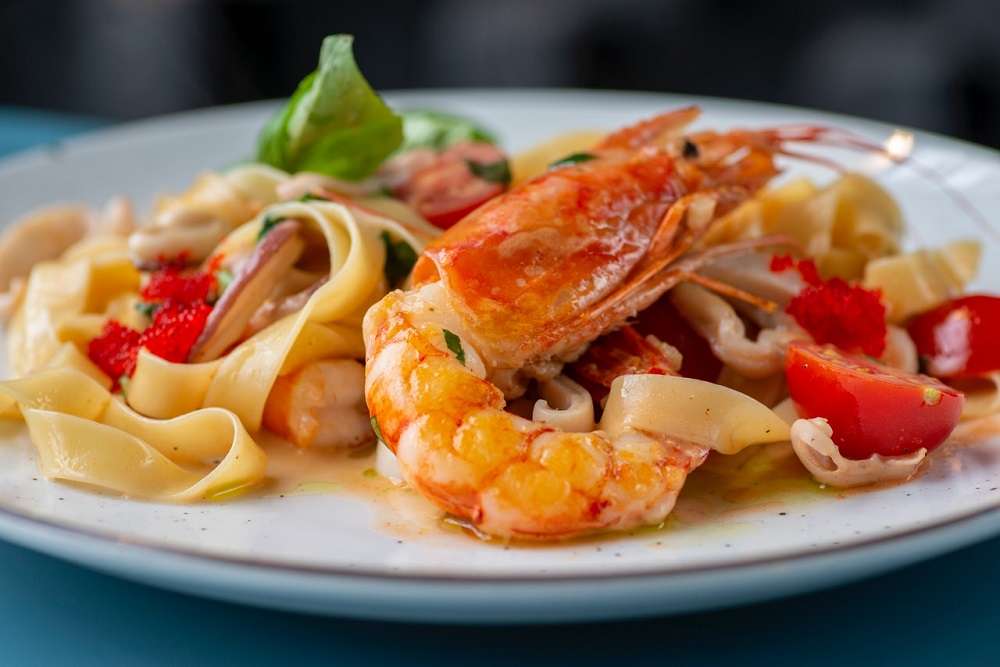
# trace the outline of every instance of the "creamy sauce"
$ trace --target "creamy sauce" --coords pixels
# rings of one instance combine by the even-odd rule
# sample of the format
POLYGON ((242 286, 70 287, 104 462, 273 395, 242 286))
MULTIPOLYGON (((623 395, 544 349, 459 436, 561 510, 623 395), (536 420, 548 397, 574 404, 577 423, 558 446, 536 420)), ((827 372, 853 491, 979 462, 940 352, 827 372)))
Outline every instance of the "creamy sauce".
POLYGON ((275 436, 261 433, 259 440, 268 455, 267 479, 257 493, 265 497, 277 497, 330 494, 348 494, 370 501, 375 510, 375 522, 377 528, 398 538, 407 539, 444 532, 454 532, 459 529, 444 523, 445 514, 426 499, 409 487, 396 485, 375 472, 374 446, 356 451, 340 451, 317 448, 298 448, 275 436))
MULTIPOLYGON (((451 519, 429 501, 404 485, 398 486, 374 472, 374 449, 349 452, 297 448, 274 436, 264 436, 261 443, 268 452, 268 480, 258 492, 266 497, 344 493, 369 500, 376 509, 376 526, 399 539, 462 532, 475 535, 474 531, 461 521, 451 519)), ((674 510, 664 524, 640 531, 699 529, 738 531, 741 525, 730 520, 740 515, 764 511, 778 512, 792 503, 797 505, 838 495, 837 491, 824 488, 811 479, 786 442, 748 449, 734 456, 713 455, 690 476, 674 510)))

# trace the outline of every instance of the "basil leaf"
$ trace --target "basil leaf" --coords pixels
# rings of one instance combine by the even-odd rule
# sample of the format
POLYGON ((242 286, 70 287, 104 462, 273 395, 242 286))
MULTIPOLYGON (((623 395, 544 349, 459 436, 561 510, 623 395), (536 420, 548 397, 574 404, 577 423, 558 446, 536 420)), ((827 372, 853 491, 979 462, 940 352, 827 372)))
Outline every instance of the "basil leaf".
POLYGON ((150 319, 152 319, 158 309, 159 309, 162 304, 150 302, 138 301, 133 305, 136 311, 150 319))
POLYGON ((444 340, 449 350, 454 353, 458 361, 463 365, 465 365, 465 353, 460 339, 456 334, 449 330, 443 328, 444 340))
POLYGON ((226 269, 219 269, 215 274, 218 296, 224 293, 229 286, 234 281, 234 276, 232 272, 226 269))
POLYGON ((403 152, 416 148, 430 148, 439 151, 461 141, 483 142, 493 144, 497 143, 496 137, 490 132, 466 118, 441 112, 425 110, 402 111, 404 141, 398 152, 403 152))
POLYGON ((387 232, 383 231, 380 236, 385 246, 386 254, 384 273, 389 284, 393 289, 401 284, 409 275, 417 259, 417 253, 406 241, 394 241, 387 232))
POLYGON ((258 233, 257 240, 258 242, 264 238, 275 226, 285 219, 272 215, 266 215, 262 222, 261 227, 258 233))
POLYGON ((373 172, 402 142, 402 121, 378 96, 359 71, 352 52, 353 38, 349 35, 331 35, 324 40, 321 49, 318 69, 303 79, 287 103, 265 124, 258 141, 257 160, 290 172, 307 170, 345 179, 361 179, 373 172))
POLYGON ((590 153, 584 152, 577 152, 569 155, 554 162, 549 165, 549 169, 553 169, 565 166, 578 164, 592 160, 596 158, 596 156, 590 153))
POLYGON ((486 181, 507 185, 511 182, 512 177, 508 162, 505 158, 495 162, 489 163, 478 163, 470 160, 466 160, 467 166, 474 175, 486 181))

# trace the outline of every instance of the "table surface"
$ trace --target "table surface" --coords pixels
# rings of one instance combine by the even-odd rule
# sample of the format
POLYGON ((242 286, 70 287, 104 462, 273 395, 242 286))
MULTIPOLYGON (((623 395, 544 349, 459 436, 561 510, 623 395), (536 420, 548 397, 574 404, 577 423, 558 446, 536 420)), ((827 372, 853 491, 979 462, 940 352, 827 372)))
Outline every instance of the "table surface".
MULTIPOLYGON (((461 627, 365 622, 281 613, 204 600, 122 581, 0 542, 0 663, 13 665, 222 664, 271 664, 311 658, 338 665, 474 665, 515 664, 636 665, 738 664, 742 667, 758 665, 975 665, 1000 664, 1000 578, 995 574, 1000 562, 1000 539, 996 539, 875 579, 819 593, 716 612, 648 620, 584 625, 517 627, 461 627)), ((95 120, 0 107, 0 155, 77 133, 99 125, 95 120)))

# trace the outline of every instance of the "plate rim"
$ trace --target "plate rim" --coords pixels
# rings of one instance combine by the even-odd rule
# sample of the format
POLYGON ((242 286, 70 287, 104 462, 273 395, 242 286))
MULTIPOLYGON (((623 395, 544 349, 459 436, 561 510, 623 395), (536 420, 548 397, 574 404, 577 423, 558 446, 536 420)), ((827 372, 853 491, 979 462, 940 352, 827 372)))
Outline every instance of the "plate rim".
MULTIPOLYGON (((449 575, 425 573, 408 573, 359 567, 336 567, 211 553, 74 525, 21 513, 0 504, 0 538, 7 538, 3 528, 10 523, 26 523, 35 528, 58 531, 61 535, 81 537, 107 545, 123 545, 146 552, 152 552, 210 565, 231 565, 246 569, 279 573, 327 577, 399 581, 411 583, 443 584, 498 584, 583 583, 621 581, 649 578, 689 577, 722 572, 731 573, 758 568, 800 563, 902 542, 911 542, 949 528, 958 528, 995 515, 1000 517, 1000 500, 991 505, 928 524, 817 548, 809 548, 754 558, 713 562, 709 564, 640 569, 604 574, 594 572, 572 573, 541 572, 503 575, 449 575)), ((1000 533, 1000 525, 991 532, 1000 533)))
MULTIPOLYGON (((26 523, 37 529, 58 531, 62 535, 83 537, 108 546, 120 545, 211 565, 229 564, 252 570, 303 575, 416 583, 468 585, 506 583, 557 584, 626 581, 644 578, 675 578, 722 572, 733 573, 756 568, 808 561, 895 543, 906 543, 948 528, 957 528, 1000 513, 999 501, 930 523, 817 548, 804 548, 751 558, 734 558, 703 565, 679 565, 641 566, 627 571, 604 574, 594 571, 575 573, 524 573, 500 575, 453 575, 397 572, 387 569, 334 566, 245 557, 201 551, 134 537, 122 533, 79 526, 20 512, 0 503, 0 536, 48 553, 52 552, 10 537, 4 527, 12 523, 26 523)), ((658 98, 670 105, 682 99, 697 104, 750 108, 815 116, 826 122, 862 123, 885 130, 900 128, 953 145, 994 161, 1000 161, 1000 150, 922 129, 899 126, 884 121, 786 104, 732 98, 649 91, 627 91, 574 88, 482 88, 417 88, 380 91, 386 98, 404 101, 408 98, 441 96, 454 98, 497 95, 516 97, 582 97, 655 102, 658 98)), ((141 133, 148 128, 165 124, 182 126, 215 116, 260 111, 275 107, 281 100, 261 100, 242 103, 201 108, 116 124, 12 153, 0 159, 0 179, 8 172, 30 167, 32 161, 40 158, 50 161, 60 160, 67 150, 83 150, 118 136, 141 133)))

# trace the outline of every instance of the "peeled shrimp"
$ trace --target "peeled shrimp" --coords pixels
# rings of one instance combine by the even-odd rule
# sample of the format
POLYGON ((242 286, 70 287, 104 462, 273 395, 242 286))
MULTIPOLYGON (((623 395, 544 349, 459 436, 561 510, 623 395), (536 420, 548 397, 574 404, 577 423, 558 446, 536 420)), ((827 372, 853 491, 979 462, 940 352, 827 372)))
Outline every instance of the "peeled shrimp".
POLYGON ((278 378, 265 405, 263 423, 269 429, 300 447, 316 446, 320 447, 351 448, 371 442, 373 438, 369 417, 364 401, 364 367, 358 362, 351 359, 313 361, 300 369, 278 378))

